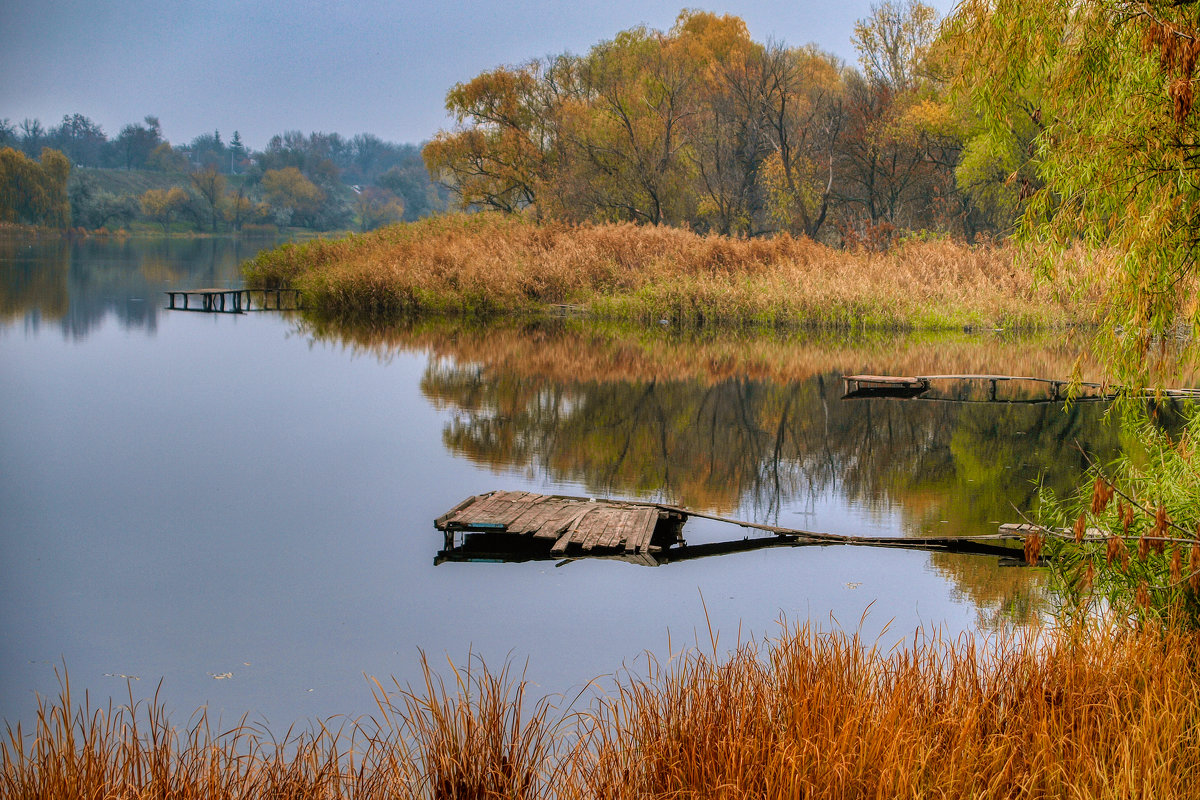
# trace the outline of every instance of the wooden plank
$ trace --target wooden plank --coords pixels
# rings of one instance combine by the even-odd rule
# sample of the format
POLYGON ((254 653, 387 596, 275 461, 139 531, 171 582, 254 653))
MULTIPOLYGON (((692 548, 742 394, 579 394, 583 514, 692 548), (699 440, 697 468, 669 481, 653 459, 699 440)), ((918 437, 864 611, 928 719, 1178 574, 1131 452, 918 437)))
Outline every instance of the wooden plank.
POLYGON ((524 501, 528 494, 525 492, 512 492, 507 500, 507 504, 502 509, 494 513, 496 521, 508 527, 525 512, 528 504, 524 501))
POLYGON ((593 549, 609 527, 614 524, 619 517, 620 511, 609 507, 599 507, 595 514, 590 516, 585 538, 583 542, 583 549, 587 552, 593 549))
POLYGON ((600 533, 595 544, 595 548, 606 549, 615 548, 621 540, 635 511, 625 508, 614 508, 610 510, 611 521, 600 533))
POLYGON ((565 502, 561 500, 553 499, 546 503, 546 511, 536 526, 529 532, 536 538, 556 538, 568 522, 577 515, 585 507, 587 503, 573 502, 565 502))
POLYGON ((594 537, 588 542, 598 521, 602 524, 604 513, 603 507, 598 506, 573 526, 573 542, 577 544, 587 553, 591 548, 595 541, 594 537))
POLYGON ((644 552, 648 547, 659 518, 659 511, 656 507, 643 510, 640 520, 640 526, 632 536, 626 540, 626 552, 644 552))
POLYGON ((435 521, 435 527, 439 529, 443 529, 445 524, 453 518, 457 513, 466 509, 476 502, 479 497, 474 495, 467 498, 439 517, 435 521))
POLYGON ((638 535, 643 527, 644 514, 646 509, 638 507, 629 507, 623 514, 617 537, 606 546, 624 549, 630 539, 638 535))
POLYGON ((573 503, 561 507, 533 533, 535 538, 556 539, 566 530, 577 521, 577 519, 589 510, 589 503, 573 503))
POLYGON ((510 525, 510 530, 515 533, 522 534, 530 534, 539 529, 544 522, 559 509, 559 504, 544 496, 537 495, 535 500, 528 502, 526 511, 510 525))
POLYGON ((919 385, 923 382, 923 378, 913 377, 870 375, 852 375, 848 376, 844 376, 844 380, 862 383, 909 386, 919 385))
POLYGON ((505 493, 498 491, 494 491, 490 493, 478 496, 478 500, 472 510, 472 514, 480 514, 485 512, 500 501, 500 496, 505 493))
POLYGON ((472 511, 468 522, 478 524, 495 524, 506 525, 512 515, 514 498, 526 494, 523 492, 497 492, 487 504, 472 511))
POLYGON ((580 526, 586 522, 589 515, 597 513, 600 505, 593 503, 589 503, 566 525, 565 530, 552 547, 551 552, 555 554, 563 553, 573 540, 580 541, 574 538, 580 533, 580 526))
POLYGON ((510 532, 516 534, 527 534, 538 528, 549 511, 545 503, 535 502, 526 504, 523 512, 509 526, 510 532))

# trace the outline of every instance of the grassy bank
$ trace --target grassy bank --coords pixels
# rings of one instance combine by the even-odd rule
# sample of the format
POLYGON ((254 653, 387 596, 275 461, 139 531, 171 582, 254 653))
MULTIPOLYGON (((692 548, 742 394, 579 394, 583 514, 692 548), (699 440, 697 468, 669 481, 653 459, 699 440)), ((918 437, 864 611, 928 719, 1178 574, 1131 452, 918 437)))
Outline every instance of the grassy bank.
POLYGON ((1015 249, 1005 246, 974 247, 946 241, 908 242, 885 254, 840 251, 790 236, 751 240, 699 235, 681 229, 615 224, 573 226, 554 222, 539 225, 510 217, 481 214, 445 216, 350 237, 283 247, 261 255, 246 267, 247 282, 254 287, 294 286, 303 290, 307 306, 325 315, 388 318, 417 313, 494 313, 538 311, 557 304, 576 305, 600 318, 746 325, 942 329, 970 327, 1048 327, 1083 321, 1086 305, 1057 297, 1046 287, 1038 287, 1033 271, 1017 262, 1015 249))
POLYGON ((621 673, 604 692, 574 710, 524 696, 529 686, 506 670, 494 675, 477 663, 444 685, 427 670, 428 682, 415 690, 377 685, 378 714, 352 721, 331 721, 277 738, 258 726, 242 725, 229 732, 214 732, 201 714, 186 728, 172 727, 157 702, 96 710, 67 693, 42 709, 32 731, 11 729, 0 751, 0 794, 13 800, 50 797, 327 798, 447 798, 822 797, 826 798, 1195 797, 1200 789, 1200 681, 1197 637, 1161 629, 1099 629, 977 643, 917 637, 906 647, 886 652, 847 634, 818 634, 800 627, 764 643, 746 644, 723 660, 695 651, 666 665, 648 664, 636 674, 621 673))

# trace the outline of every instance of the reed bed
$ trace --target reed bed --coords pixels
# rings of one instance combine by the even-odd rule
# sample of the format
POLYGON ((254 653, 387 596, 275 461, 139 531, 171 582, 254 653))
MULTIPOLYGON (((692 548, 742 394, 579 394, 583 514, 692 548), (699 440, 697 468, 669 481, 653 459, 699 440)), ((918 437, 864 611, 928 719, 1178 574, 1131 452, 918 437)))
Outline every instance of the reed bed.
MULTIPOLYGON (((751 239, 699 235, 682 229, 618 224, 534 223, 513 217, 481 214, 445 216, 340 239, 289 245, 260 255, 245 268, 248 284, 257 287, 291 286, 303 290, 306 306, 326 315, 383 318, 426 313, 485 314, 542 310, 553 305, 575 305, 600 318, 746 325, 872 328, 1047 327, 1082 321, 1094 303, 1057 297, 1007 245, 974 247, 948 241, 912 241, 884 254, 835 250, 806 239, 787 236, 751 239)), ((1106 268, 1080 255, 1076 275, 1089 276, 1106 268)))
POLYGON ((530 702, 524 678, 506 668, 494 674, 477 663, 442 683, 426 665, 427 681, 418 688, 376 685, 379 713, 356 720, 334 720, 278 738, 245 722, 228 732, 213 732, 202 714, 182 730, 168 725, 158 700, 96 710, 74 701, 67 687, 53 704, 43 704, 30 735, 12 726, 0 751, 0 793, 6 798, 739 798, 963 798, 1194 798, 1200 796, 1200 645, 1195 634, 1164 628, 1090 628, 949 641, 919 634, 904 646, 886 649, 852 634, 786 626, 776 638, 741 644, 724 656, 715 642, 661 664, 650 659, 611 678, 612 686, 575 710, 572 703, 530 702))

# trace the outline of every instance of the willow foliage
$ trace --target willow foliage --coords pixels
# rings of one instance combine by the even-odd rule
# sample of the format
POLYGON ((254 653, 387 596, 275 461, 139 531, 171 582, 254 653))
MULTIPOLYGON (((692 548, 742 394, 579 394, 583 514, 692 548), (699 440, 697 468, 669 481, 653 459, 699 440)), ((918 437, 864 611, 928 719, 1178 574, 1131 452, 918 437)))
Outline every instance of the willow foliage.
POLYGON ((1103 332, 1101 346, 1112 359, 1116 379, 1127 385, 1143 385, 1166 378, 1154 365, 1179 367, 1195 348, 1178 349, 1177 342, 1192 339, 1200 320, 1195 302, 1200 248, 1197 124, 1193 95, 1200 44, 1200 8, 1196 2, 1101 0, 966 0, 949 23, 947 34, 978 56, 962 66, 958 84, 983 122, 999 139, 1032 123, 1036 130, 1025 152, 1026 161, 1010 177, 1022 181, 1023 213, 1019 228, 1025 239, 1050 254, 1045 266, 1049 278, 1070 287, 1074 277, 1053 264, 1054 255, 1079 240, 1091 245, 1096 258, 1114 259, 1111 284, 1097 313, 1103 332))

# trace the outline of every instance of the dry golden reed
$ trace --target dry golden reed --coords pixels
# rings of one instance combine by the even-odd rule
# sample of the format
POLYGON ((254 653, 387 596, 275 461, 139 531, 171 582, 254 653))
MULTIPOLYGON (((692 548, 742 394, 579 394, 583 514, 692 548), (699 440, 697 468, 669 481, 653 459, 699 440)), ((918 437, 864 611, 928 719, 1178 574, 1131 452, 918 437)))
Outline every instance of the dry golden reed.
POLYGON ((227 732, 212 732, 202 714, 183 730, 168 725, 158 700, 95 711, 74 701, 67 687, 55 704, 43 704, 31 733, 12 727, 0 751, 0 796, 7 798, 451 798, 1015 798, 1194 798, 1200 796, 1200 644, 1195 633, 1148 627, 1135 630, 1104 627, 948 641, 918 633, 908 644, 885 650, 852 634, 787 627, 774 639, 742 644, 723 657, 714 637, 711 651, 692 650, 664 665, 648 658, 644 668, 621 672, 581 710, 528 701, 524 679, 504 669, 494 675, 477 663, 442 684, 426 665, 426 682, 416 689, 377 685, 378 715, 319 725, 275 739, 267 730, 243 724, 227 732))
POLYGON ((303 290, 307 306, 327 314, 385 317, 416 313, 489 313, 539 310, 557 304, 578 305, 599 317, 701 323, 892 328, 1017 327, 1051 326, 1083 321, 1085 304, 1062 300, 1036 282, 1033 269, 1021 264, 1012 246, 973 246, 945 241, 913 241, 884 254, 835 250, 807 239, 788 236, 748 239, 700 235, 677 228, 613 224, 534 223, 514 217, 479 214, 445 216, 336 240, 320 240, 263 253, 246 267, 247 282, 255 287, 294 286, 303 290))

